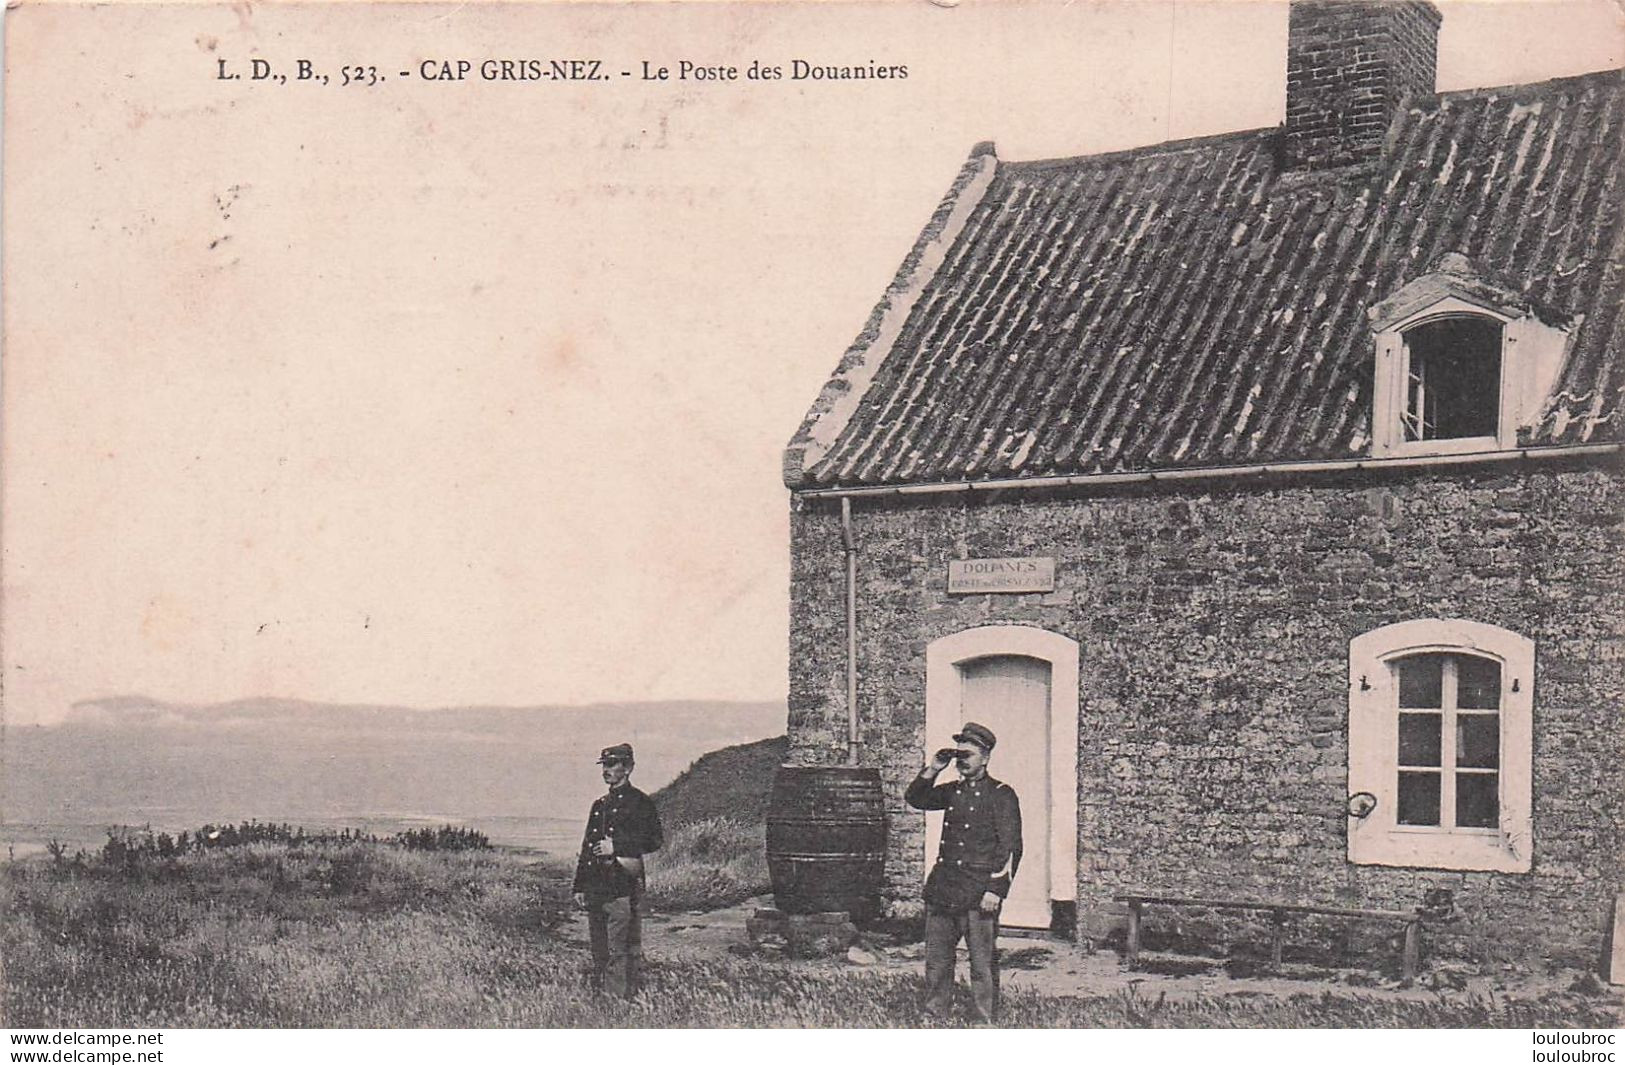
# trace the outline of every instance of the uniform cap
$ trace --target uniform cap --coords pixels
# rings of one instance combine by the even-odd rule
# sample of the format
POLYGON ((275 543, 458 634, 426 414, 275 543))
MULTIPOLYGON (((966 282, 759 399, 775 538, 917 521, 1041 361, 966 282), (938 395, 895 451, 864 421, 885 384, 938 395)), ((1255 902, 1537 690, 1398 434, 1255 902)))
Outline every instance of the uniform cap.
POLYGON ((611 762, 621 762, 630 763, 634 761, 633 749, 630 744, 620 743, 602 749, 598 763, 603 764, 611 762))
POLYGON ((990 752, 996 744, 996 736, 991 730, 984 726, 973 722, 966 722, 962 727, 961 731, 953 736, 954 741, 962 743, 968 742, 975 744, 990 752))

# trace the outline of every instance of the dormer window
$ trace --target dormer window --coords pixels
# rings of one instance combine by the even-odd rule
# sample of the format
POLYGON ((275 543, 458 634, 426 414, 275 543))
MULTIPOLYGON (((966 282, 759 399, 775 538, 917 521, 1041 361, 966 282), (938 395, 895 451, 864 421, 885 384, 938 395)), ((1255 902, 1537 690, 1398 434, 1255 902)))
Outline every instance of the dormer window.
POLYGON ((1469 454, 1516 449, 1519 430, 1533 423, 1545 404, 1562 361, 1568 333, 1540 318, 1522 295, 1497 288, 1481 279, 1461 255, 1446 255, 1433 273, 1420 277, 1369 310, 1375 339, 1371 453, 1380 457, 1469 454))
POLYGON ((1406 383, 1405 409, 1400 414, 1404 442, 1455 440, 1476 437, 1495 438, 1498 434, 1503 331, 1500 320, 1478 316, 1451 316, 1419 324, 1403 334, 1406 383))

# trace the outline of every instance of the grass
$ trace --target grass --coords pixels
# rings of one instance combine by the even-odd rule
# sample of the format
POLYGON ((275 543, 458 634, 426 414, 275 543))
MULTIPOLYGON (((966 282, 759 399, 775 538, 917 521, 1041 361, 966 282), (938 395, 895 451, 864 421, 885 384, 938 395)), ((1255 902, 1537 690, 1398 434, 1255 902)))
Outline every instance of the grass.
POLYGON ((706 754, 653 796, 666 832, 665 846, 648 860, 648 900, 656 908, 675 911, 706 910, 732 905, 770 890, 765 854, 766 819, 773 776, 786 757, 787 741, 783 736, 726 748, 706 754))
MULTIPOLYGON (((584 929, 567 909, 568 870, 492 852, 412 852, 383 845, 305 846, 265 843, 126 866, 29 861, 0 868, 0 952, 6 961, 0 1023, 15 1027, 612 1027, 624 1025, 702 1027, 912 1027, 921 1025, 919 974, 737 958, 697 960, 666 953, 670 944, 652 943, 646 993, 630 1005, 599 999, 586 987, 584 929)), ((1212 997, 1176 1002, 1130 992, 1091 998, 1044 998, 1026 991, 1006 995, 1006 1023, 1039 1027, 1615 1027, 1618 1016, 1585 997, 1557 996, 1533 1002, 1438 997, 1427 1001, 1306 994, 1284 999, 1212 997)), ((691 846, 703 850, 727 834, 696 832, 691 846)))
POLYGON ((5 959, 4 1022, 24 1026, 290 1026, 411 1022, 428 1007, 446 1020, 481 1000, 486 986, 520 967, 527 946, 556 942, 555 930, 568 919, 564 884, 492 853, 420 853, 374 844, 300 847, 265 843, 132 866, 13 864, 5 869, 0 947, 5 959))
POLYGON ((706 754, 653 796, 663 822, 668 829, 715 818, 729 818, 748 825, 765 824, 774 774, 788 755, 787 737, 780 736, 751 743, 727 747, 706 754))
POLYGON ((708 910, 730 905, 769 891, 765 851, 765 822, 750 824, 726 817, 717 817, 679 825, 667 832, 665 846, 648 859, 647 902, 661 910, 708 910))

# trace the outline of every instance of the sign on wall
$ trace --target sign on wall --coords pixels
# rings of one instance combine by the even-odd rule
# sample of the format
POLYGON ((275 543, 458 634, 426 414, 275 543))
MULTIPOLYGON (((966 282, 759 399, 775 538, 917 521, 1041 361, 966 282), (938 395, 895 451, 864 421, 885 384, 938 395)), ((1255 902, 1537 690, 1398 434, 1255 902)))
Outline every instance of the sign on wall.
POLYGON ((1048 557, 949 560, 948 594, 974 594, 1048 592, 1054 590, 1055 560, 1048 557))

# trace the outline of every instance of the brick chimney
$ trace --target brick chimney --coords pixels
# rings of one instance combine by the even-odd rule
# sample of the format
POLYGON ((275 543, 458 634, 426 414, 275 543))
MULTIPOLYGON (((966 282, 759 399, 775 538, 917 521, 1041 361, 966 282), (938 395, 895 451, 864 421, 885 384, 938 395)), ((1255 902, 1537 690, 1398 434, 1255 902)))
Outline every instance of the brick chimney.
POLYGON ((1380 156, 1387 126, 1406 96, 1435 92, 1437 36, 1442 17, 1434 5, 1423 0, 1294 0, 1289 9, 1286 116, 1283 140, 1283 168, 1287 170, 1319 170, 1362 162, 1380 156))

